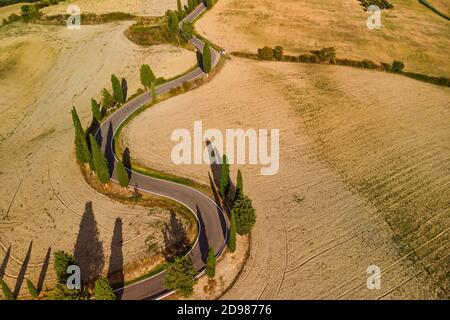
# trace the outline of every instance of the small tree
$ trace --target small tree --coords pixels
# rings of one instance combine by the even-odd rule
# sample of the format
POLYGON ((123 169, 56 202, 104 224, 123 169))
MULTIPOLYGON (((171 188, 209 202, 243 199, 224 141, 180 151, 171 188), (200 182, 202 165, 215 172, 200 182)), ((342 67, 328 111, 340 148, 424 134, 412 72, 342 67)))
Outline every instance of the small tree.
POLYGON ((99 122, 100 122, 102 118, 102 114, 100 105, 95 99, 91 99, 91 104, 92 114, 94 118, 95 119, 99 122))
POLYGON ((203 49, 202 58, 203 71, 208 74, 211 70, 211 51, 209 46, 206 42, 203 49))
POLYGON ((117 77, 113 74, 112 76, 111 74, 111 80, 113 91, 113 92, 116 102, 121 103, 125 102, 124 101, 124 96, 122 87, 121 83, 117 77))
POLYGON ((140 73, 140 77, 141 83, 144 87, 145 89, 149 89, 152 83, 155 81, 156 77, 152 70, 148 64, 144 64, 141 66, 140 73))
POLYGON ((237 177, 237 181, 235 193, 235 197, 234 201, 236 201, 243 193, 243 180, 242 175, 240 170, 238 170, 237 177))
POLYGON ((276 46, 274 50, 273 51, 273 56, 274 56, 276 60, 280 61, 282 60, 284 55, 284 51, 283 47, 279 46, 276 46))
POLYGON ((110 176, 108 167, 106 159, 99 147, 92 134, 89 135, 90 139, 90 140, 95 171, 100 182, 104 183, 105 184, 109 182, 110 180, 110 176))
POLYGON ((215 277, 216 267, 216 257, 213 249, 211 248, 209 248, 209 250, 206 262, 205 268, 205 272, 208 277, 208 278, 212 279, 215 277))
POLYGON ((267 46, 264 47, 258 50, 258 58, 262 60, 272 60, 274 56, 273 49, 267 46))
POLYGON ((227 163, 227 159, 226 155, 223 155, 222 163, 221 168, 221 172, 219 188, 219 192, 222 197, 226 197, 228 193, 229 189, 229 164, 227 163))
POLYGON ((231 212, 230 225, 230 226, 228 242, 227 244, 230 251, 231 252, 235 252, 236 248, 236 228, 235 215, 233 211, 231 212))
POLYGON ((68 276, 67 273, 67 268, 75 263, 75 260, 73 256, 63 251, 58 251, 54 252, 54 269, 59 283, 66 284, 68 276))
POLYGON ((106 277, 101 276, 100 278, 95 281, 95 299, 98 300, 116 300, 116 296, 106 277))
POLYGON ((236 232, 240 235, 244 235, 249 233, 253 227, 256 221, 256 210, 252 207, 252 203, 250 199, 245 195, 243 195, 238 198, 233 207, 232 212, 235 216, 236 222, 236 232))
POLYGON ((121 161, 118 161, 117 164, 117 175, 120 186, 124 187, 124 188, 128 186, 129 183, 129 179, 128 174, 125 168, 125 167, 121 161))
POLYGON ((184 257, 179 257, 169 264, 166 270, 163 283, 165 288, 169 290, 177 290, 182 296, 187 297, 191 295, 193 291, 193 286, 197 281, 195 278, 196 273, 193 264, 191 260, 188 256, 182 256, 184 257))
POLYGON ((395 60, 392 65, 392 70, 395 72, 402 72, 404 68, 404 66, 405 66, 403 62, 398 60, 395 60))
POLYGON ((212 7, 214 4, 213 0, 206 0, 206 6, 208 9, 212 8, 212 7))
POLYGON ((7 300, 15 300, 15 297, 8 285, 1 279, 0 278, 0 282, 4 299, 7 300))
POLYGON ((33 298, 37 298, 38 297, 38 293, 37 289, 33 283, 30 279, 26 279, 26 282, 28 290, 30 294, 33 298))

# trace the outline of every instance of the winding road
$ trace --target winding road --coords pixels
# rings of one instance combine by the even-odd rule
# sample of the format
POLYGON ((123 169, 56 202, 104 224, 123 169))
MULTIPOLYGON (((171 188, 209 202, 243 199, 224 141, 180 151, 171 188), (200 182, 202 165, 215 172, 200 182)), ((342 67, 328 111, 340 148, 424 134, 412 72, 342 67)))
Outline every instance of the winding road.
MULTIPOLYGON (((188 254, 193 262, 195 268, 199 275, 203 272, 209 247, 213 248, 219 257, 226 246, 228 223, 226 216, 219 205, 215 201, 204 194, 190 187, 172 182, 155 178, 130 171, 130 185, 141 191, 165 197, 177 201, 191 210, 197 219, 199 233, 195 243, 188 254)), ((105 155, 112 173, 112 180, 117 181, 116 166, 117 160, 114 150, 114 136, 121 123, 141 107, 153 100, 151 92, 146 92, 127 103, 111 115, 104 121, 96 132, 95 137, 105 155)), ((127 300, 158 299, 172 293, 165 289, 163 285, 164 271, 158 274, 146 279, 115 291, 118 298, 127 300)), ((206 76, 199 66, 188 73, 162 85, 156 88, 156 94, 160 95, 172 89, 180 86, 185 82, 206 76)), ((191 22, 201 14, 207 8, 201 3, 197 8, 182 21, 191 22)), ((190 41, 199 51, 203 52, 204 43, 194 36, 190 41)), ((211 47, 212 68, 219 62, 220 54, 211 47)))

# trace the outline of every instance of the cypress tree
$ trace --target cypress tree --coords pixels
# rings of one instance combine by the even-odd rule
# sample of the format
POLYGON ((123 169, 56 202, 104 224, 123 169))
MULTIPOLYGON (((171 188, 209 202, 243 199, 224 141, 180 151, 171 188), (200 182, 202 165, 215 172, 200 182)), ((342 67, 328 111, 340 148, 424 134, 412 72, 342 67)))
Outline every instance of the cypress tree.
POLYGON ((232 210, 231 215, 230 222, 230 226, 228 242, 227 244, 230 251, 231 252, 235 252, 236 248, 236 225, 234 212, 232 210))
POLYGON ((155 101, 157 97, 157 95, 155 85, 153 81, 151 84, 151 92, 153 99, 153 101, 155 101))
POLYGON ((74 106, 71 111, 74 129, 75 131, 75 146, 76 156, 77 160, 83 163, 87 162, 87 160, 84 147, 83 146, 83 140, 85 136, 84 133, 79 117, 75 108, 74 106))
POLYGON ((238 170, 237 177, 237 182, 235 194, 235 198, 234 201, 236 201, 243 193, 243 180, 242 175, 240 170, 238 170))
POLYGON ((209 248, 209 250, 206 262, 205 268, 205 272, 209 279, 213 279, 215 277, 216 267, 216 257, 213 249, 211 248, 209 248))
POLYGON ((222 197, 224 197, 228 194, 229 188, 229 164, 227 163, 227 159, 226 155, 223 155, 223 158, 221 168, 221 172, 219 188, 219 192, 222 197))
POLYGON ((209 46, 206 42, 203 49, 202 59, 203 69, 204 72, 208 74, 211 70, 211 51, 209 46))
POLYGON ((183 14, 182 3, 181 5, 181 0, 177 0, 177 9, 178 17, 181 18, 182 18, 183 14))
POLYGON ((119 103, 123 103, 124 101, 124 97, 121 83, 117 77, 113 74, 112 76, 111 74, 111 80, 113 91, 114 96, 117 102, 119 103))
POLYGON ((127 187, 129 183, 129 179, 128 174, 125 168, 125 167, 121 161, 118 161, 116 165, 117 165, 117 175, 120 186, 125 187, 127 187))
POLYGON ((101 108, 99 104, 95 99, 91 99, 91 106, 92 112, 94 119, 96 119, 99 123, 102 117, 101 108))
POLYGON ((38 292, 32 281, 30 279, 26 279, 27 287, 30 294, 33 298, 37 298, 38 296, 38 292))
POLYGON ((179 26, 179 20, 178 16, 176 12, 170 11, 169 14, 169 32, 173 35, 174 35, 178 34, 179 26))
POLYGON ((106 159, 99 147, 92 134, 89 135, 91 144, 92 154, 95 170, 95 171, 100 182, 104 184, 108 183, 110 180, 110 176, 108 167, 106 159))
POLYGON ((141 66, 140 73, 140 77, 141 83, 144 87, 146 89, 150 88, 151 84, 155 81, 156 77, 152 70, 148 64, 144 64, 141 66))
POLYGON ((116 300, 116 295, 115 295, 113 290, 109 283, 107 278, 106 278, 102 276, 100 278, 95 281, 95 299, 98 300, 116 300))

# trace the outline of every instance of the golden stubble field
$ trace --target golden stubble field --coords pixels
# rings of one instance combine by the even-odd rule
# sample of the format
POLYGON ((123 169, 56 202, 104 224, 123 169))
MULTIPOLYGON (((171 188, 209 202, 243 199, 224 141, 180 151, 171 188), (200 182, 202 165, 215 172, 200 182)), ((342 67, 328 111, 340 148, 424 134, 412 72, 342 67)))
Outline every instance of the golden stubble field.
MULTIPOLYGON (((85 127, 91 119, 90 98, 100 99, 100 90, 104 87, 110 88, 110 77, 113 73, 128 80, 128 95, 135 93, 139 86, 139 68, 142 63, 149 63, 158 76, 170 77, 185 71, 197 62, 193 52, 165 45, 143 49, 128 41, 122 33, 131 22, 124 22, 94 26, 84 26, 78 31, 70 31, 63 27, 15 24, 0 28, 0 86, 1 90, 0 105, 1 120, 0 131, 0 181, 2 188, 0 199, 0 272, 5 273, 4 279, 14 291, 19 274, 29 278, 36 284, 40 275, 48 249, 73 251, 75 244, 81 249, 90 239, 88 234, 77 239, 77 235, 87 232, 93 235, 95 228, 79 230, 83 214, 91 226, 96 222, 105 257, 104 262, 104 271, 108 270, 111 243, 121 232, 123 241, 122 256, 125 263, 136 263, 142 259, 150 259, 156 252, 164 247, 163 228, 172 220, 168 207, 146 208, 118 203, 90 188, 84 180, 76 163, 73 147, 73 131, 70 109, 75 106, 85 127), (20 270, 32 241, 31 253, 25 273, 20 270), (118 218, 122 219, 121 228, 116 223, 118 218)), ((52 286, 53 268, 49 265, 45 286, 52 286)), ((189 222, 184 216, 176 214, 185 227, 189 222)), ((26 284, 22 284, 21 294, 27 294, 26 284)))
MULTIPOLYGON (((259 166, 242 165, 245 192, 250 195, 258 214, 258 220, 252 236, 251 255, 240 278, 224 298, 237 299, 307 299, 330 298, 399 299, 448 297, 449 248, 450 186, 450 151, 448 147, 450 136, 450 90, 399 76, 343 67, 263 62, 255 62, 233 58, 212 81, 199 89, 156 105, 133 120, 121 135, 122 143, 130 147, 132 159, 142 165, 195 179, 207 183, 209 167, 205 165, 174 165, 169 155, 175 143, 170 140, 173 129, 186 128, 192 132, 194 120, 203 120, 203 128, 276 128, 280 128, 280 171, 276 176, 259 176, 259 166), (383 273, 381 290, 367 290, 367 268, 371 265, 378 265, 383 273)), ((232 164, 232 178, 236 175, 237 166, 232 164)))
MULTIPOLYGON (((61 14, 65 14, 68 6, 71 5, 77 5, 83 13, 91 13, 102 14, 112 12, 123 12, 130 13, 142 16, 163 16, 168 9, 174 10, 177 9, 177 0, 95 0, 69 0, 53 6, 48 7, 43 9, 43 12, 48 15, 61 14)), ((187 0, 181 0, 183 5, 187 4, 187 0)))
POLYGON ((196 25, 198 31, 212 41, 231 51, 242 51, 255 52, 257 48, 267 45, 271 46, 282 45, 289 53, 296 54, 331 46, 336 47, 338 57, 358 59, 370 59, 376 62, 391 62, 395 59, 404 61, 406 70, 438 76, 450 77, 450 66, 448 62, 448 50, 450 46, 449 29, 449 22, 421 4, 417 1, 403 0, 389 0, 395 6, 393 10, 382 11, 382 28, 378 30, 369 30, 366 25, 366 21, 369 16, 360 5, 359 0, 296 0, 274 1, 268 0, 254 1, 220 0, 211 12, 207 13, 196 25))

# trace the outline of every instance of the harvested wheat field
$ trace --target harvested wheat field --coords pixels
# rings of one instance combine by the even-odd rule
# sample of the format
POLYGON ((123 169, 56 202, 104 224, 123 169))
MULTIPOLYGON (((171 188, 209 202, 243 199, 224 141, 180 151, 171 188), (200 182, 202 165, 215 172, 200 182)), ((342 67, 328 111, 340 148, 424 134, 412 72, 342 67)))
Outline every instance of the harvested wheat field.
POLYGON ((394 9, 382 11, 382 28, 378 30, 369 30, 365 24, 369 14, 364 11, 358 0, 296 0, 274 1, 268 0, 254 1, 222 0, 196 24, 197 30, 210 40, 224 47, 229 51, 239 51, 256 52, 257 48, 267 45, 271 46, 282 45, 288 53, 297 54, 332 46, 336 48, 338 57, 357 59, 370 59, 377 63, 384 62, 391 63, 394 59, 404 61, 406 70, 432 75, 449 77, 448 50, 450 46, 449 29, 449 22, 416 1, 402 0, 388 0, 394 5, 394 9))
MULTIPOLYGON (((101 14, 113 12, 123 12, 143 16, 160 16, 164 15, 166 11, 170 9, 173 10, 177 8, 177 0, 119 0, 121 1, 113 0, 69 0, 56 5, 45 8, 41 11, 48 15, 65 14, 69 5, 78 5, 82 13, 92 13, 101 14)), ((187 1, 182 0, 182 4, 186 4, 187 1)))
MULTIPOLYGON (((131 149, 131 158, 138 164, 208 183, 209 166, 205 165, 176 165, 171 162, 171 151, 176 142, 171 141, 172 130, 185 127, 192 133, 194 120, 203 120, 203 128, 256 128, 280 128, 280 171, 274 176, 260 176, 259 166, 241 165, 244 176, 244 190, 252 199, 258 215, 256 227, 252 233, 251 254, 240 278, 224 298, 229 299, 307 299, 332 298, 381 299, 448 298, 449 282, 450 152, 448 145, 450 138, 450 90, 392 74, 334 66, 249 61, 233 58, 212 81, 200 88, 156 105, 135 118, 122 132, 121 143, 131 149), (367 290, 367 268, 372 265, 380 266, 382 274, 381 290, 367 290)), ((236 176, 237 165, 232 165, 232 177, 236 176)))
MULTIPOLYGON (((195 238, 196 225, 182 207, 165 200, 150 197, 150 207, 121 203, 97 192, 86 183, 76 163, 73 145, 74 134, 70 111, 72 106, 76 106, 84 127, 90 122, 91 116, 90 98, 100 99, 100 92, 103 87, 111 88, 110 77, 113 73, 128 80, 128 95, 134 94, 139 87, 139 68, 142 63, 149 63, 158 76, 169 77, 185 71, 197 62, 193 52, 165 45, 143 49, 128 41, 123 34, 130 22, 92 26, 84 26, 80 31, 70 31, 65 28, 16 23, 0 28, 0 85, 2 92, 0 99, 0 111, 2 115, 0 129, 0 182, 3 186, 0 201, 0 274, 5 274, 4 279, 15 292, 27 293, 26 286, 19 279, 30 278, 36 285, 46 264, 45 258, 48 251, 65 250, 82 254, 84 245, 96 254, 104 253, 104 259, 99 257, 96 261, 98 270, 108 271, 111 261, 115 266, 125 263, 125 279, 140 275, 159 261, 160 257, 156 253, 163 251, 168 239, 174 236, 174 225, 185 229, 189 236, 195 238), (140 265, 141 260, 148 262, 145 266, 140 265), (94 249, 88 247, 93 242, 94 249)), ((52 286, 53 270, 50 264, 43 288, 52 286)), ((130 193, 122 190, 122 195, 128 197, 130 193)))

